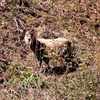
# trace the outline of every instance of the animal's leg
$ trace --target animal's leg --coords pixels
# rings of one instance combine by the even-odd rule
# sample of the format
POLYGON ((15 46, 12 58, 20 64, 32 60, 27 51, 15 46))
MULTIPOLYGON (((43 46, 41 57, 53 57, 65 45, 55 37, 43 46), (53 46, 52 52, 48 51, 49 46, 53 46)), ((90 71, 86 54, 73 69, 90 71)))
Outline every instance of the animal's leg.
POLYGON ((39 61, 39 68, 40 68, 39 72, 43 72, 43 61, 41 61, 43 60, 39 61))

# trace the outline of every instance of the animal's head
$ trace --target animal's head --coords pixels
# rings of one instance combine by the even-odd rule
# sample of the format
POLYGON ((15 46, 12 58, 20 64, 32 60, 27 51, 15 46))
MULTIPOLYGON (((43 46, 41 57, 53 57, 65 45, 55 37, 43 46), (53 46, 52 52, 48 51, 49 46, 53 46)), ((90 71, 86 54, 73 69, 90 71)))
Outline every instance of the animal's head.
POLYGON ((34 41, 35 41, 35 39, 34 30, 30 30, 32 31, 27 31, 26 30, 24 39, 26 44, 29 45, 34 41))

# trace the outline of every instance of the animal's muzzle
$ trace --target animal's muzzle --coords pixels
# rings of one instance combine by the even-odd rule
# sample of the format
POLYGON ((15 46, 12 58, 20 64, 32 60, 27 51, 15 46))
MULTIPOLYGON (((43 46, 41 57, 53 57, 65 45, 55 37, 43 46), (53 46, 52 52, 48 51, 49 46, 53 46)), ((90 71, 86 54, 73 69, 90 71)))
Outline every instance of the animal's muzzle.
POLYGON ((28 41, 32 40, 30 39, 29 37, 28 41))

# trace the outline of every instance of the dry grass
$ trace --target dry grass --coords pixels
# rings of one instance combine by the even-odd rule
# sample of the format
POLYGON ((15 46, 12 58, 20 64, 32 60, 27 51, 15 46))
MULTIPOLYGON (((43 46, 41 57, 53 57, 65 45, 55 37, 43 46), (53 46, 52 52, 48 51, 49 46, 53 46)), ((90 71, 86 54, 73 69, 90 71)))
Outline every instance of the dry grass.
MULTIPOLYGON (((99 47, 100 41, 100 0, 70 0, 72 1, 66 0, 28 0, 22 0, 25 2, 19 3, 19 1, 12 1, 11 3, 3 5, 0 4, 0 99, 3 100, 99 100, 100 96, 100 45, 99 47), (53 72, 44 74, 41 70, 45 69, 46 65, 44 63, 43 68, 38 65, 37 60, 30 50, 25 44, 23 40, 24 34, 19 31, 19 29, 25 29, 29 30, 35 28, 37 36, 45 38, 49 38, 64 37, 72 40, 75 48, 75 60, 81 59, 81 63, 78 63, 80 67, 79 67, 74 70, 71 63, 67 63, 67 67, 59 67, 53 68, 53 72), (67 70, 69 67, 69 71, 67 70)), ((58 63, 59 65, 59 60, 58 63)))

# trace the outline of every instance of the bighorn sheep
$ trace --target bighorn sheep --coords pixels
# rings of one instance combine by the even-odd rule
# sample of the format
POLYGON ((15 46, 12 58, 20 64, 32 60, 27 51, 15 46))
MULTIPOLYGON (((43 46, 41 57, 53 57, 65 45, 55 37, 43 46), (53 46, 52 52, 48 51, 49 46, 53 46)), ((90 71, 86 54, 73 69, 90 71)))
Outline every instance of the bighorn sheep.
POLYGON ((32 31, 27 31, 26 30, 24 39, 26 44, 30 46, 31 50, 33 51, 37 58, 40 63, 40 67, 43 60, 48 66, 50 58, 43 55, 48 55, 48 51, 45 49, 48 48, 51 50, 54 50, 58 47, 60 47, 64 45, 65 44, 67 44, 67 48, 65 48, 62 50, 61 57, 65 59, 65 61, 68 61, 68 58, 72 57, 71 56, 71 43, 68 39, 64 38, 49 39, 37 38, 34 34, 34 30, 30 30, 32 31), (67 56, 64 55, 68 54, 67 55, 67 56))

